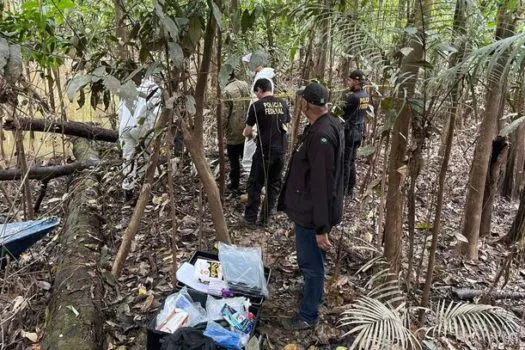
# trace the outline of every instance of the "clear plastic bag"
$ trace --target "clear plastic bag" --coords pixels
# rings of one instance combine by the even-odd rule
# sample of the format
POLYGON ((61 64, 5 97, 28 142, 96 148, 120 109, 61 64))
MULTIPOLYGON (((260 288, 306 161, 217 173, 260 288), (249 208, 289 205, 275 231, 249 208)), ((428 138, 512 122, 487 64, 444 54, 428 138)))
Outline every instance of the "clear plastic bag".
POLYGON ((209 321, 203 334, 213 339, 216 344, 220 346, 224 347, 228 349, 242 350, 242 345, 240 335, 234 332, 228 330, 224 328, 217 323, 212 321, 209 321))
POLYGON ((223 299, 217 299, 209 295, 208 295, 207 299, 206 304, 207 317, 208 321, 214 321, 221 320, 224 318, 221 311, 225 304, 227 304, 233 308, 237 310, 248 310, 251 304, 248 298, 243 297, 239 297, 223 299))
POLYGON ((240 291, 252 295, 263 295, 268 298, 268 293, 267 282, 264 273, 264 267, 262 259, 261 247, 238 247, 234 245, 229 245, 219 242, 219 259, 223 266, 224 279, 232 290, 240 291))
POLYGON ((206 310, 198 302, 194 302, 190 295, 189 295, 186 286, 179 291, 179 292, 169 295, 166 299, 163 309, 159 313, 156 320, 158 325, 162 324, 167 317, 177 308, 183 310, 189 314, 187 327, 191 327, 194 326, 202 322, 206 322, 207 320, 206 310))

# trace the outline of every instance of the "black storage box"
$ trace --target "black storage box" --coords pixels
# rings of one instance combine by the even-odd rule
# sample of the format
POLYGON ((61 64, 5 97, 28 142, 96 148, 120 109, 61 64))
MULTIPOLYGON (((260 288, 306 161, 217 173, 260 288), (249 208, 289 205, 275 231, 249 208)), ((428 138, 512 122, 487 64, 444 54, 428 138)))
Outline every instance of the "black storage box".
MULTIPOLYGON (((188 262, 194 266, 198 258, 209 260, 219 261, 218 253, 211 252, 197 251, 192 256, 188 262)), ((260 295, 247 293, 238 293, 232 290, 233 296, 242 296, 246 297, 250 299, 251 304, 256 306, 261 307, 266 297, 260 295)), ((264 267, 264 274, 268 285, 271 275, 271 269, 264 267)), ((179 289, 187 285, 179 281, 176 284, 176 288, 179 289)), ((188 289, 192 289, 191 287, 187 286, 188 289)))
MULTIPOLYGON (((161 308, 148 323, 147 327, 147 350, 161 350, 161 340, 166 336, 170 333, 163 332, 156 330, 156 319, 161 310, 164 308, 165 301, 164 301, 161 308)), ((204 307, 206 306, 206 302, 208 295, 199 291, 189 288, 187 288, 188 294, 190 295, 194 302, 198 302, 204 307)), ((252 331, 249 337, 253 336, 254 332, 259 320, 260 314, 260 308, 257 306, 252 304, 248 310, 254 315, 254 326, 252 331)), ((206 323, 204 322, 195 326, 194 328, 204 331, 206 327, 206 323)), ((223 320, 218 323, 226 327, 228 326, 227 322, 223 320)), ((177 288, 173 292, 172 294, 177 292, 181 289, 177 288)), ((222 347, 218 347, 218 349, 223 349, 222 347)))

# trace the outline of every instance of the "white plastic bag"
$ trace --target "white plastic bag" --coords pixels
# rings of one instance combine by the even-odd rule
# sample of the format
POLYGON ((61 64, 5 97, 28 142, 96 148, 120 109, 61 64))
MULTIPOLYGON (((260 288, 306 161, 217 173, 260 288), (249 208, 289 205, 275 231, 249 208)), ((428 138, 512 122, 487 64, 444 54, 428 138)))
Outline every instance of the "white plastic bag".
POLYGON ((167 297, 163 309, 159 313, 156 320, 157 322, 157 326, 163 324, 170 314, 172 314, 175 309, 180 309, 188 313, 188 319, 187 326, 191 327, 207 320, 206 310, 198 302, 194 302, 188 292, 186 286, 178 292, 167 297))
POLYGON ((208 295, 207 299, 206 304, 207 317, 208 321, 216 321, 221 320, 224 318, 221 313, 221 311, 225 304, 226 304, 237 310, 248 310, 251 304, 248 298, 242 297, 227 298, 217 299, 209 295, 208 295))
POLYGON ((239 247, 234 245, 230 245, 219 242, 219 259, 223 267, 224 278, 230 288, 235 291, 244 292, 251 295, 262 295, 268 298, 268 292, 267 283, 264 272, 264 267, 262 259, 262 252, 260 247, 239 247))

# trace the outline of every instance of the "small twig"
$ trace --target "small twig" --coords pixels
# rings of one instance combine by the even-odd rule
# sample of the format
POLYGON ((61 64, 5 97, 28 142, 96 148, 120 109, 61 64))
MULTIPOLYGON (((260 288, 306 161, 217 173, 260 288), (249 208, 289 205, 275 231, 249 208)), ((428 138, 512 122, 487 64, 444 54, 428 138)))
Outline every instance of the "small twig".
POLYGON ((204 200, 203 191, 204 191, 202 182, 198 182, 200 183, 199 194, 199 209, 200 213, 199 228, 199 237, 198 235, 199 243, 199 250, 202 250, 203 235, 203 231, 204 211, 204 200))
POLYGON ((43 180, 40 186, 40 191, 39 196, 35 202, 34 211, 36 215, 39 212, 40 206, 46 194, 49 180, 43 180))
MULTIPOLYGON (((174 172, 172 162, 168 160, 167 169, 167 174, 168 192, 170 200, 170 206, 172 226, 172 230, 169 241, 170 241, 172 255, 171 276, 171 280, 173 285, 177 283, 176 274, 178 268, 177 263, 177 247, 176 242, 178 226, 176 211, 176 206, 174 190, 173 177, 174 172)), ((173 148, 173 132, 172 134, 173 122, 171 117, 168 122, 167 133, 166 137, 167 141, 166 145, 168 154, 171 155, 173 148)))

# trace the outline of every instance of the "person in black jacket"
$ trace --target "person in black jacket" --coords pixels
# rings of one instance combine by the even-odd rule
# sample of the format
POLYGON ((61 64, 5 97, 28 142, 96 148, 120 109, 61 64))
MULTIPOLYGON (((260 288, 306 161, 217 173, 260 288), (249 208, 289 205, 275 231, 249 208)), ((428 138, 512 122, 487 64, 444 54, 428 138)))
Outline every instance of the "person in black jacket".
POLYGON ((369 94, 363 89, 364 77, 363 72, 359 70, 354 70, 349 74, 348 84, 351 91, 346 98, 346 103, 344 108, 345 130, 344 178, 345 190, 345 195, 352 196, 356 181, 356 169, 355 164, 357 151, 361 144, 364 128, 364 124, 369 103, 369 94))
POLYGON ((253 138, 253 127, 257 125, 258 134, 256 140, 257 147, 253 159, 247 186, 248 199, 244 215, 244 224, 249 228, 254 228, 256 224, 266 226, 277 201, 282 179, 282 171, 284 167, 284 156, 287 144, 287 125, 290 120, 289 112, 286 102, 274 96, 272 91, 273 87, 272 82, 265 78, 259 78, 254 85, 254 91, 258 100, 250 105, 243 135, 249 139, 253 138), (266 187, 266 195, 260 212, 258 216, 262 187, 266 187))
POLYGON ((324 253, 332 248, 328 235, 332 228, 341 222, 343 202, 343 167, 344 135, 343 126, 339 119, 329 116, 327 105, 328 93, 326 88, 316 83, 311 83, 303 90, 300 108, 308 119, 309 123, 294 149, 279 201, 278 209, 284 211, 295 224, 296 249, 299 268, 304 276, 303 296, 298 313, 294 317, 281 321, 286 329, 300 330, 312 328, 317 324, 320 304, 322 299, 324 283, 324 253))

